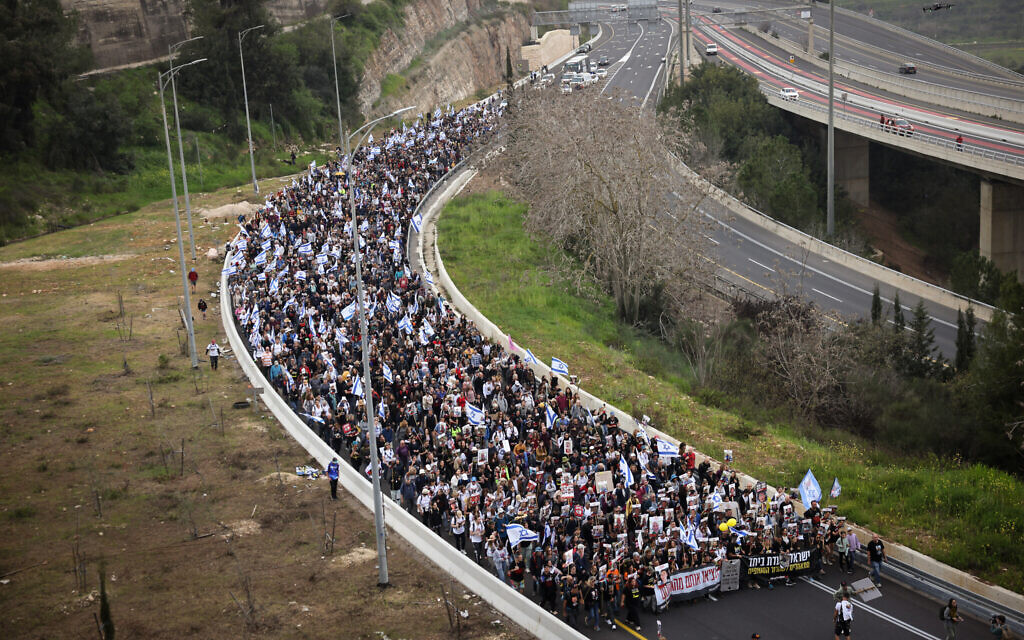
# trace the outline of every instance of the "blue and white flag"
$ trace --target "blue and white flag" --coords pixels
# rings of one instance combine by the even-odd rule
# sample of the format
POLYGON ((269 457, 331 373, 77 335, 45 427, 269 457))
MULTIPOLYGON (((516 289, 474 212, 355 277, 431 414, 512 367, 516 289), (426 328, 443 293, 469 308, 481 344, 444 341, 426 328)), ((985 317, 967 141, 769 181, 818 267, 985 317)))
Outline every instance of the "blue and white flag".
POLYGON ((353 302, 341 310, 342 318, 346 321, 351 320, 354 316, 357 310, 356 304, 357 303, 353 302))
POLYGON ((839 498, 841 491, 841 486, 839 482, 837 477, 835 477, 833 484, 830 491, 830 498, 839 498))
POLYGON ((539 541, 539 534, 526 528, 519 524, 511 523, 506 526, 505 530, 509 543, 513 548, 522 542, 539 541))
POLYGON ((268 289, 268 293, 273 294, 277 293, 279 289, 279 280, 275 277, 271 283, 268 289))
POLYGON ((435 331, 427 320, 424 320, 421 328, 424 333, 429 337, 435 336, 435 331))
POLYGON ((268 240, 263 241, 260 246, 263 251, 270 251, 272 247, 272 242, 270 239, 266 239, 268 240))
POLYGON ((364 392, 361 377, 356 377, 354 384, 352 388, 352 394, 357 397, 364 397, 364 392))
POLYGON ((269 226, 265 221, 260 230, 260 235, 264 238, 269 238, 273 236, 273 232, 269 226))
POLYGON ((386 415, 385 406, 383 402, 378 404, 378 410, 377 414, 381 419, 382 420, 386 420, 386 415))
POLYGON ((549 402, 546 408, 546 425, 550 430, 553 426, 557 418, 557 415, 555 411, 552 407, 549 402))
POLYGON ((524 357, 524 361, 529 364, 540 364, 539 361, 529 349, 525 349, 526 354, 524 357))
POLYGON ((568 366, 564 362, 557 358, 552 357, 551 365, 551 369, 553 373, 562 375, 567 377, 569 374, 568 366))
POLYGON ((427 284, 431 286, 435 285, 434 284, 434 281, 432 276, 428 270, 424 275, 424 279, 427 284))
POLYGON ((800 484, 799 489, 801 500, 805 508, 810 508, 812 502, 820 501, 821 497, 821 490, 818 482, 809 468, 800 484))
POLYGON ((620 453, 619 469, 625 484, 628 488, 634 484, 634 480, 632 472, 625 458, 620 453))
POLYGON ((441 318, 446 318, 445 304, 444 306, 445 300, 438 294, 437 299, 438 307, 441 318))
POLYGON ((392 372, 390 368, 386 363, 382 363, 382 367, 383 377, 388 383, 393 384, 393 377, 392 372))
POLYGON ((414 332, 414 328, 410 319, 408 315, 406 315, 398 322, 398 327, 410 335, 414 332))
POLYGON ((729 531, 733 534, 737 535, 741 538, 746 537, 752 535, 750 532, 736 529, 732 527, 729 527, 729 531))
POLYGON ((712 505, 713 510, 716 510, 720 508, 722 504, 722 496, 716 491, 712 491, 710 498, 712 505))
POLYGON ((254 260, 254 265, 262 265, 266 263, 267 259, 267 255, 266 251, 262 251, 264 252, 259 253, 254 260))
POLYGON ((680 529, 680 538, 683 543, 684 544, 694 550, 699 550, 699 545, 696 540, 696 528, 692 526, 689 526, 684 529, 680 529))
POLYGON ((321 265, 326 265, 329 261, 329 256, 326 254, 318 254, 315 260, 316 264, 321 265))
POLYGON ((297 250, 300 255, 313 255, 313 250, 312 246, 310 242, 306 242, 298 246, 297 250))
POLYGON ((322 418, 314 416, 310 414, 302 413, 299 414, 301 415, 308 418, 313 421, 322 424, 324 424, 324 420, 322 418))
POLYGON ((657 452, 660 457, 679 457, 679 447, 663 439, 659 438, 656 440, 657 444, 657 452))
POLYGON ((297 281, 305 282, 306 280, 306 275, 305 271, 301 270, 297 271, 296 271, 294 275, 294 279, 297 281))
POLYGON ((222 273, 228 276, 234 275, 237 271, 235 266, 233 264, 231 265, 230 265, 226 268, 222 269, 222 273))
POLYGON ((399 312, 402 307, 400 298, 392 292, 389 292, 386 302, 386 307, 389 312, 394 314, 399 312))
POLYGON ((469 424, 476 426, 482 426, 484 419, 484 412, 482 409, 467 403, 466 406, 466 414, 469 424))
POLYGON ((422 221, 422 217, 419 213, 413 216, 411 221, 413 226, 417 233, 421 232, 422 221))

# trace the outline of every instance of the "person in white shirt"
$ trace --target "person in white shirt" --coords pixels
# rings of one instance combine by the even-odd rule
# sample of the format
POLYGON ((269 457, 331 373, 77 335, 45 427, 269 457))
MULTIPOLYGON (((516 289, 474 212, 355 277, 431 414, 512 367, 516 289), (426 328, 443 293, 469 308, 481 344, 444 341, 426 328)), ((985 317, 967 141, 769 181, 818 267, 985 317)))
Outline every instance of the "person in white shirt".
POLYGON ((836 603, 833 614, 833 620, 835 624, 835 640, 840 640, 841 637, 850 638, 853 618, 853 605, 849 600, 848 594, 843 593, 841 602, 836 603))
POLYGON ((218 366, 218 361, 221 349, 214 339, 211 342, 206 349, 206 352, 210 359, 211 370, 217 370, 218 366))

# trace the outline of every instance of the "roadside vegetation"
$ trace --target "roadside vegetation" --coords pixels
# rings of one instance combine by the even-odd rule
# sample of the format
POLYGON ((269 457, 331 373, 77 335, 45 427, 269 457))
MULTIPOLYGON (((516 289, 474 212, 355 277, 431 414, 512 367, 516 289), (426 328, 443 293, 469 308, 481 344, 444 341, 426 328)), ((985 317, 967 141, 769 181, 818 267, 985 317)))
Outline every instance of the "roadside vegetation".
MULTIPOLYGON (((523 227, 530 215, 528 205, 491 190, 460 197, 448 205, 439 221, 439 251, 453 280, 478 309, 544 361, 554 355, 566 361, 587 390, 637 416, 647 413, 659 428, 719 459, 724 449, 733 449, 737 468, 777 486, 794 486, 809 467, 824 484, 838 476, 844 491, 836 502, 846 516, 910 547, 1017 592, 1024 590, 1024 484, 1018 475, 975 461, 986 452, 963 453, 937 452, 930 440, 962 428, 948 405, 930 406, 952 392, 930 378, 901 378, 883 365, 873 382, 870 375, 857 384, 872 384, 873 412, 884 415, 884 428, 871 431, 819 420, 813 407, 800 407, 788 397, 787 384, 769 364, 773 342, 799 358, 815 359, 815 350, 800 346, 811 333, 791 343, 778 333, 765 333, 757 328, 757 313, 738 304, 732 318, 699 334, 707 357, 699 358, 692 346, 664 340, 644 325, 621 322, 614 299, 593 279, 582 279, 566 265, 577 261, 540 233, 529 237, 523 227)), ((972 387, 996 372, 985 360, 1011 356, 991 331, 975 360, 977 376, 958 377, 950 386, 972 387)), ((1000 429, 989 436, 973 425, 963 425, 969 439, 979 438, 1019 475, 1020 452, 1000 429)), ((859 347, 883 353, 893 344, 892 332, 869 324, 850 330, 868 336, 859 347)), ((1008 397, 1021 398, 1019 363, 1003 372, 1008 397)), ((1017 355, 1021 354, 1020 329, 1017 333, 1017 355)), ((768 314, 779 319, 778 307, 768 314)))

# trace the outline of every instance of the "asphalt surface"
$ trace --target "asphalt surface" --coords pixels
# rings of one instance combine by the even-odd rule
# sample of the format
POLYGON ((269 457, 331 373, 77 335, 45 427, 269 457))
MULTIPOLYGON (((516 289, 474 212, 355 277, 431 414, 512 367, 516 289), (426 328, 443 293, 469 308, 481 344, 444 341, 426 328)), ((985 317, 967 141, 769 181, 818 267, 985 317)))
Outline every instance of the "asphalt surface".
MULTIPOLYGON (((760 633, 762 640, 825 640, 833 637, 832 615, 834 604, 832 593, 843 579, 857 580, 868 576, 865 569, 859 567, 851 577, 831 567, 827 567, 827 575, 814 577, 813 581, 799 579, 794 587, 777 586, 772 590, 743 590, 714 596, 714 600, 701 598, 690 602, 674 603, 662 614, 641 613, 642 628, 638 633, 620 626, 613 632, 602 620, 600 633, 589 629, 583 632, 591 638, 609 640, 637 637, 646 640, 657 640, 657 620, 662 622, 662 635, 668 640, 748 640, 752 633, 760 633)), ((878 640, 905 640, 909 639, 942 640, 946 635, 938 614, 940 605, 885 581, 883 569, 882 597, 865 604, 855 597, 852 638, 878 640)), ((980 640, 990 638, 987 623, 966 619, 958 628, 958 640, 980 640)))

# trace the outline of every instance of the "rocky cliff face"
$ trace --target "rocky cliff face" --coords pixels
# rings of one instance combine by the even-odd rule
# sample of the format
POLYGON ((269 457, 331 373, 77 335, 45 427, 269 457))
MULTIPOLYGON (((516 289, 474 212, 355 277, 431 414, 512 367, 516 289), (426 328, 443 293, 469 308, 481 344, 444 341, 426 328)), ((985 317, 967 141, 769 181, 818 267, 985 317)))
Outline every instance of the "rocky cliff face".
MULTIPOLYGON (((133 64, 167 56, 167 47, 188 37, 189 28, 184 17, 185 0, 62 0, 63 9, 75 11, 78 15, 78 42, 90 46, 94 59, 94 68, 99 69, 133 64)), ((277 21, 284 25, 296 23, 322 13, 326 7, 326 0, 269 0, 268 8, 277 21)))
POLYGON ((472 94, 477 88, 491 86, 499 82, 504 75, 506 47, 512 46, 514 64, 518 58, 519 47, 529 31, 528 21, 519 13, 501 14, 488 13, 480 0, 421 0, 406 7, 404 26, 400 31, 389 31, 385 33, 377 50, 366 63, 358 97, 360 109, 364 114, 385 113, 393 107, 415 104, 423 111, 439 103, 456 101, 472 94), (388 74, 400 74, 406 74, 407 88, 397 94, 380 99, 381 83, 388 74), (456 25, 467 22, 470 26, 453 35, 426 58, 422 58, 424 46, 429 43, 436 46, 435 40, 456 25), (405 72, 416 57, 423 62, 412 72, 405 72))
MULTIPOLYGON (((478 89, 494 87, 503 81, 505 72, 505 49, 511 46, 513 63, 516 64, 520 44, 529 32, 529 23, 521 14, 515 13, 496 19, 473 25, 440 47, 437 52, 407 76, 407 90, 384 98, 371 108, 372 113, 387 113, 402 106, 416 105, 420 111, 426 111, 438 105, 456 102, 474 94, 478 89)), ((364 79, 363 91, 367 84, 364 79)))

